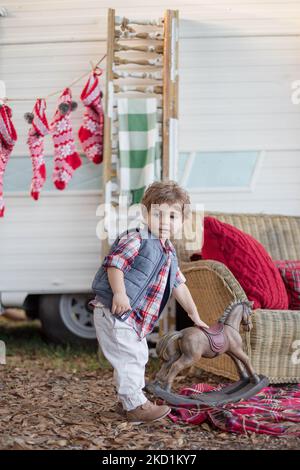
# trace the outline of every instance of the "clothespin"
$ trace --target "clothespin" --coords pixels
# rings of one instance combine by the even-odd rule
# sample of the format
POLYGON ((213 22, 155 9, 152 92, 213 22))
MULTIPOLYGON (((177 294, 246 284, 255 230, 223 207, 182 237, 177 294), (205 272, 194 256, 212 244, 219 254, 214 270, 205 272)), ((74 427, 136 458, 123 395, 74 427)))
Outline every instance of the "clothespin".
POLYGON ((8 16, 8 12, 6 8, 1 6, 0 9, 0 17, 6 17, 8 16))
POLYGON ((0 81, 0 105, 3 105, 6 97, 6 89, 5 82, 1 80, 0 81))
POLYGON ((89 61, 89 62, 93 73, 99 76, 102 75, 103 71, 97 64, 95 66, 92 60, 89 61))

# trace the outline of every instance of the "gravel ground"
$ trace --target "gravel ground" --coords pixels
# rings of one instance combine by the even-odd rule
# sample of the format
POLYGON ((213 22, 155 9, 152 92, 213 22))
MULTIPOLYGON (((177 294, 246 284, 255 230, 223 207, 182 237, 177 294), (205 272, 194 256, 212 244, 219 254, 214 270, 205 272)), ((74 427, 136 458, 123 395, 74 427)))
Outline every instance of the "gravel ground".
MULTIPOLYGON (((0 366, 0 449, 101 449, 105 450, 120 449, 144 449, 148 450, 183 449, 193 450, 210 449, 238 450, 245 449, 300 449, 300 438, 279 438, 252 434, 245 436, 226 433, 214 430, 206 423, 199 425, 174 424, 169 418, 150 424, 134 425, 126 421, 114 412, 116 397, 113 384, 112 370, 104 365, 100 369, 95 350, 87 352, 60 349, 46 344, 40 336, 39 325, 23 327, 19 325, 17 331, 6 320, 0 319, 0 338, 4 336, 8 342, 7 364, 0 366), (11 339, 13 334, 14 343, 11 339)), ((199 379, 190 371, 189 375, 179 377, 176 387, 203 381, 215 383, 221 379, 204 373, 199 379)), ((147 367, 147 378, 151 378, 157 366, 156 360, 151 360, 147 367)))

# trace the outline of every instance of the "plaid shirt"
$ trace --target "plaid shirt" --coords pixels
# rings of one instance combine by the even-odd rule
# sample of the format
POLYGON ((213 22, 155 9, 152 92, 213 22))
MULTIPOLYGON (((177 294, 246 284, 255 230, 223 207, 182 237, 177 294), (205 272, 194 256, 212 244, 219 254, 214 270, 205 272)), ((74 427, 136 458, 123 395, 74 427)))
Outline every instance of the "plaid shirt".
MULTIPOLYGON (((149 333, 153 330, 155 324, 159 316, 159 310, 165 289, 171 264, 171 258, 172 254, 176 256, 176 252, 173 245, 170 240, 166 239, 165 246, 160 238, 163 249, 167 255, 167 261, 162 267, 153 283, 149 285, 142 300, 137 307, 132 310, 130 316, 124 321, 133 327, 141 340, 149 333)), ((129 270, 136 256, 138 256, 142 239, 139 232, 133 232, 125 238, 121 238, 117 245, 111 253, 104 258, 103 267, 114 267, 119 269, 125 273, 129 270)), ((178 287, 182 283, 186 282, 186 279, 178 266, 175 279, 174 288, 178 287)), ((104 305, 96 298, 89 303, 95 307, 104 305)))

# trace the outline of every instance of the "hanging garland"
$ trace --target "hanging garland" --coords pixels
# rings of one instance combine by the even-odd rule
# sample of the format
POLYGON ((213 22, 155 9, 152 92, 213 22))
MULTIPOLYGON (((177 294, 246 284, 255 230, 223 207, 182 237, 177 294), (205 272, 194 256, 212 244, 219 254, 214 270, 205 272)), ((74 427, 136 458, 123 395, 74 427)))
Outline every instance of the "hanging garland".
MULTIPOLYGON (((87 158, 95 164, 100 164, 103 160, 104 113, 102 103, 103 96, 98 77, 104 72, 98 66, 105 57, 106 53, 97 63, 92 72, 86 73, 74 81, 62 91, 57 91, 44 98, 36 98, 32 112, 25 112, 24 117, 30 126, 28 132, 27 143, 32 164, 32 178, 30 190, 30 195, 34 200, 38 200, 46 178, 46 167, 44 157, 44 139, 47 134, 51 134, 54 146, 54 168, 52 178, 55 187, 60 190, 65 190, 75 170, 83 164, 75 146, 71 114, 77 107, 77 103, 73 101, 70 87, 89 74, 89 78, 83 89, 80 98, 85 108, 82 124, 78 132, 79 141, 87 158), (50 125, 46 116, 46 99, 60 92, 57 107, 50 125)), ((17 134, 12 121, 12 111, 6 102, 13 101, 33 101, 28 98, 20 98, 14 99, 4 98, 0 103, 0 217, 4 216, 5 207, 3 197, 3 177, 10 156, 17 140, 17 134)))

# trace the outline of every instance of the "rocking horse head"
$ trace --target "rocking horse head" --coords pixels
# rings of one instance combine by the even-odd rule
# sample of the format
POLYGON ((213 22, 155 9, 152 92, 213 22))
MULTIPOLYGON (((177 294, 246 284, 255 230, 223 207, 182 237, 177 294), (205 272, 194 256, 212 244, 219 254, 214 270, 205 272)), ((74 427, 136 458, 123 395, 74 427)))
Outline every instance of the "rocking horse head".
POLYGON ((234 310, 234 315, 236 315, 236 310, 241 310, 241 316, 240 323, 243 327, 243 331, 249 332, 253 326, 251 316, 254 302, 246 300, 237 300, 239 301, 234 301, 230 303, 221 316, 217 322, 222 323, 225 325, 231 325, 230 318, 231 314, 234 310))

